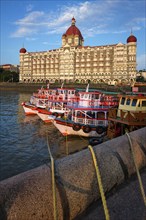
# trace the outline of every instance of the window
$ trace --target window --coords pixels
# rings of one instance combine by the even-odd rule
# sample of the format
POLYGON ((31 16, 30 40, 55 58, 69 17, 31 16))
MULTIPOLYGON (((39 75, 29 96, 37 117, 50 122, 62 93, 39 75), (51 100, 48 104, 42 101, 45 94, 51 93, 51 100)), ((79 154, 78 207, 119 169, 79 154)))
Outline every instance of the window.
POLYGON ((138 99, 133 99, 132 102, 132 106, 136 106, 137 100, 138 99))
POLYGON ((124 105, 125 99, 126 98, 122 97, 121 102, 121 103, 119 104, 124 105))
POLYGON ((142 101, 142 106, 146 106, 146 101, 142 101))
POLYGON ((97 119, 104 119, 105 117, 105 116, 104 112, 98 112, 97 115, 97 119))
POLYGON ((126 104, 126 105, 130 105, 130 99, 127 99, 126 104))

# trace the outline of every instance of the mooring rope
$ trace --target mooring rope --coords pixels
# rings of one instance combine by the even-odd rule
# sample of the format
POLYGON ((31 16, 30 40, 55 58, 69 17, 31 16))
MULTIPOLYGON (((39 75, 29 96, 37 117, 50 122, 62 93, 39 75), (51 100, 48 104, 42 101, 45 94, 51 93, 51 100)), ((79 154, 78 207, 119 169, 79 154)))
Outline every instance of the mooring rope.
POLYGON ((47 141, 48 151, 50 156, 51 162, 51 167, 52 181, 52 187, 53 201, 53 208, 54 220, 57 220, 57 207, 56 192, 55 177, 55 166, 54 159, 51 153, 50 146, 49 147, 48 135, 47 137, 47 141))
POLYGON ((109 212, 108 209, 105 196, 103 188, 102 179, 101 181, 101 176, 98 164, 97 165, 97 160, 95 154, 95 153, 91 145, 88 145, 88 147, 90 150, 92 157, 94 165, 96 172, 97 180, 98 184, 101 197, 104 210, 106 220, 110 220, 109 212))
POLYGON ((136 170, 137 175, 140 187, 141 193, 144 201, 145 207, 146 205, 146 198, 143 185, 139 170, 137 165, 135 156, 133 147, 130 135, 126 132, 126 134, 128 138, 129 141, 132 154, 132 156, 136 170))

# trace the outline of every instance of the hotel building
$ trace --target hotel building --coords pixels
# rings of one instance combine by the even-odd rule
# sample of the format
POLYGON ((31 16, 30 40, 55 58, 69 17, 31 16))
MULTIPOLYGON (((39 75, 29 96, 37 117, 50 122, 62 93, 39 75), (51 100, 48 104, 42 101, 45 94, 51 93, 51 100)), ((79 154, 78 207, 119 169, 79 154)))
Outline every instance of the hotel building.
POLYGON ((24 48, 20 48, 20 82, 45 82, 49 80, 49 82, 61 81, 74 82, 78 82, 87 83, 89 79, 93 83, 99 83, 103 82, 109 84, 113 82, 122 82, 126 83, 133 81, 136 77, 136 54, 137 40, 135 36, 131 34, 127 39, 127 43, 125 44, 121 43, 108 45, 98 46, 84 46, 84 40, 82 35, 79 29, 75 26, 76 21, 75 18, 72 18, 71 25, 67 30, 62 36, 62 45, 59 49, 55 49, 46 51, 34 52, 29 52, 24 48))

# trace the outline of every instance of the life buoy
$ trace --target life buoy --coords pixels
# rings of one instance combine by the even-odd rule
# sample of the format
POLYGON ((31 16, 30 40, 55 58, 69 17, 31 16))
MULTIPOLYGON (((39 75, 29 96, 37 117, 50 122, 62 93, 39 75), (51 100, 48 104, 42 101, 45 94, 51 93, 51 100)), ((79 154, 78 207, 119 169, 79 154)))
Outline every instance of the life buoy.
POLYGON ((105 132, 105 127, 101 126, 97 126, 96 128, 96 132, 99 134, 103 134, 101 133, 105 132))
POLYGON ((88 125, 84 125, 82 128, 84 132, 85 133, 89 133, 91 131, 91 127, 88 125))
POLYGON ((102 143, 103 141, 103 139, 101 138, 90 138, 89 140, 89 144, 92 146, 94 146, 102 143))
POLYGON ((72 127, 74 131, 79 131, 81 129, 81 125, 77 123, 73 124, 73 127, 72 127))

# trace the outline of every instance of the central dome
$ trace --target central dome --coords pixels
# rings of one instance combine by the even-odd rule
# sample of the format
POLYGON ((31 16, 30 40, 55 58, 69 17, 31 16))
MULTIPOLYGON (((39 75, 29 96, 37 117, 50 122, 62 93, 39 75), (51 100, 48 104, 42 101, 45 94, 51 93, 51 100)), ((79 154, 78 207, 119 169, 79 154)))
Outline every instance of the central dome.
POLYGON ((79 29, 75 26, 75 23, 76 21, 74 17, 72 19, 72 23, 70 27, 68 29, 65 34, 66 36, 69 35, 77 35, 81 37, 81 39, 83 39, 82 35, 79 29))

